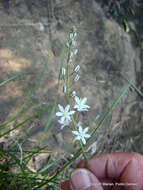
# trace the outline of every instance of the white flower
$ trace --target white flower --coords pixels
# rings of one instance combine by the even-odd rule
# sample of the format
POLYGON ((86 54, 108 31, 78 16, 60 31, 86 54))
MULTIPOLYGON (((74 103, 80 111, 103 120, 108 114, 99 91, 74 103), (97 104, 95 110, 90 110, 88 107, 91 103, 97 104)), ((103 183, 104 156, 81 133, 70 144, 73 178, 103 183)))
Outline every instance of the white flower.
POLYGON ((64 108, 66 109, 62 108, 64 107, 59 104, 58 107, 60 111, 61 112, 57 112, 56 115, 57 116, 61 117, 61 121, 64 122, 66 120, 70 120, 70 115, 72 115, 76 112, 74 111, 70 111, 70 105, 68 105, 64 108))
POLYGON ((74 107, 76 109, 80 112, 85 111, 89 111, 87 110, 91 107, 89 106, 84 104, 87 102, 87 98, 86 97, 82 99, 76 96, 75 97, 75 101, 76 103, 74 107))
POLYGON ((79 80, 80 76, 77 74, 74 79, 75 83, 76 82, 79 80))
POLYGON ((78 137, 74 138, 77 140, 81 140, 84 145, 86 144, 86 142, 85 138, 89 138, 90 136, 91 135, 87 134, 88 130, 88 127, 87 127, 84 129, 83 130, 81 124, 79 127, 79 131, 72 131, 72 133, 78 137))
POLYGON ((74 70, 76 72, 78 72, 80 70, 80 66, 78 65, 77 65, 74 70))
POLYGON ((61 119, 57 121, 61 124, 61 129, 65 128, 64 127, 69 125, 71 121, 71 119, 69 120, 65 119, 67 120, 63 121, 61 119))
POLYGON ((64 68, 62 68, 62 74, 64 77, 66 73, 66 69, 64 68))

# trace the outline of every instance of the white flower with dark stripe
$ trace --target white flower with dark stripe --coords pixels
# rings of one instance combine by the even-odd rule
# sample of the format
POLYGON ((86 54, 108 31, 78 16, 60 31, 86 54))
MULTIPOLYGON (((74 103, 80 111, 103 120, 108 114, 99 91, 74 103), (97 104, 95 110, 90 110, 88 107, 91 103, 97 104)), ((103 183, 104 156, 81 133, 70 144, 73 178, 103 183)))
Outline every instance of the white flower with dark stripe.
POLYGON ((74 109, 78 109, 76 110, 80 112, 87 111, 89 111, 87 110, 91 107, 85 104, 87 102, 87 98, 85 97, 82 99, 76 96, 75 95, 75 100, 76 104, 74 105, 74 109))
POLYGON ((89 138, 90 136, 91 135, 87 134, 88 130, 88 128, 87 126, 84 130, 80 124, 79 129, 78 131, 72 131, 73 134, 77 136, 75 139, 75 140, 79 140, 80 142, 80 139, 85 146, 86 142, 85 138, 89 138))
POLYGON ((60 119, 63 123, 65 120, 70 120, 70 116, 74 114, 76 112, 71 110, 70 112, 70 105, 67 105, 65 108, 59 104, 58 107, 60 112, 57 112, 56 115, 57 116, 62 118, 60 119))

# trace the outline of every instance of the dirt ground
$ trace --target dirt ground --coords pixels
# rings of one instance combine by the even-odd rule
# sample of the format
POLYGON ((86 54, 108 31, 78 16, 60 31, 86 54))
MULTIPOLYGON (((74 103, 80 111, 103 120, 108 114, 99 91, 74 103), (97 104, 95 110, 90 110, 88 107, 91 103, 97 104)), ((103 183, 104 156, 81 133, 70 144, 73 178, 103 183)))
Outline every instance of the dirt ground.
MULTIPOLYGON (((143 52, 140 47, 136 43, 136 38, 132 32, 126 33, 123 27, 117 23, 114 19, 108 19, 100 5, 97 1, 93 0, 89 1, 85 0, 30 0, 10 0, 9 8, 1 4, 0 9, 0 82, 16 74, 23 72, 23 76, 1 87, 0 100, 0 122, 2 123, 12 116, 18 109, 36 82, 39 77, 45 62, 48 60, 48 67, 46 74, 39 87, 36 93, 31 99, 29 106, 41 103, 41 107, 30 113, 32 114, 47 106, 52 104, 56 95, 56 89, 59 65, 62 52, 62 48, 72 27, 75 26, 78 32, 77 41, 78 53, 74 60, 74 65, 79 64, 81 68, 80 72, 81 78, 73 88, 77 91, 78 96, 84 97, 88 97, 88 104, 91 108, 87 115, 82 118, 84 124, 86 125, 99 114, 101 119, 113 102, 125 86, 128 80, 135 84, 141 90, 143 90, 142 76, 143 62, 143 52)), ((135 90, 130 89, 122 99, 113 112, 98 132, 94 140, 97 147, 95 150, 95 143, 91 144, 90 149, 91 154, 116 151, 134 151, 143 153, 143 104, 143 100, 135 90)), ((59 154, 67 150, 73 140, 71 133, 67 127, 61 132, 56 116, 47 132, 47 136, 42 144, 59 154), (55 139, 55 134, 58 139, 55 139)), ((26 134, 27 125, 19 129, 8 138, 17 139, 19 135, 25 135, 23 147, 31 147, 40 138, 49 114, 47 111, 38 118, 31 121, 30 125, 35 126, 26 134)), ((143 31, 142 25, 139 25, 139 19, 134 22, 130 22, 136 32, 143 31)), ((63 94, 60 93, 59 103, 63 104, 63 94)), ((13 122, 12 126, 7 126, 12 128, 15 124, 13 122)), ((97 126, 93 124, 93 129, 97 126)))

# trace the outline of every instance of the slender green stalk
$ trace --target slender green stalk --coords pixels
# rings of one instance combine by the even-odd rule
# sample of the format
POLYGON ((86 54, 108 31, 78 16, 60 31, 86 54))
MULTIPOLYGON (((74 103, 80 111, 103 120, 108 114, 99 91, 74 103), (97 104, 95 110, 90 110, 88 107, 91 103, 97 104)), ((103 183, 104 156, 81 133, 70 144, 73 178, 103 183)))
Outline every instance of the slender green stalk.
POLYGON ((70 58, 71 46, 68 50, 68 56, 66 66, 66 90, 67 88, 66 96, 66 100, 67 104, 70 104, 70 99, 69 95, 70 91, 70 63, 69 62, 70 58))
POLYGON ((13 80, 19 77, 24 75, 24 73, 21 73, 17 74, 13 76, 8 79, 3 81, 3 82, 0 83, 0 87, 13 80))
MULTIPOLYGON (((70 62, 69 64, 71 51, 71 45, 68 50, 68 55, 66 69, 66 90, 67 88, 66 96, 66 100, 67 104, 70 104, 70 94, 69 96, 70 88, 69 90, 70 84, 70 75, 71 77, 70 70, 70 62)), ((80 144, 84 159, 85 159, 86 165, 88 162, 88 161, 85 150, 84 149, 82 142, 80 140, 80 144)), ((71 119, 75 130, 77 131, 78 129, 77 130, 77 125, 75 120, 73 116, 71 116, 71 119)))
POLYGON ((43 78, 46 71, 47 65, 48 67, 48 62, 46 62, 41 73, 40 78, 32 89, 28 96, 26 98, 24 102, 15 115, 13 116, 6 122, 1 125, 0 128, 3 128, 7 126, 7 124, 15 120, 20 117, 20 115, 23 110, 28 103, 30 99, 36 91, 38 88, 40 83, 43 78))
MULTIPOLYGON (((27 113, 34 109, 42 106, 40 105, 42 104, 37 104, 32 106, 24 112, 19 115, 17 119, 19 119, 23 116, 27 114, 29 114, 27 113)), ((5 125, 1 125, 0 128, 1 131, 4 127, 5 129, 5 125)))
POLYGON ((80 140, 80 144, 82 152, 85 162, 85 166, 89 165, 88 164, 88 159, 86 155, 86 153, 84 149, 84 147, 81 141, 80 140))
MULTIPOLYGON (((42 142, 43 142, 45 134, 48 129, 48 128, 50 125, 52 121, 53 117, 53 116, 55 112, 56 107, 58 98, 58 92, 55 99, 55 100, 53 104, 53 106, 49 116, 48 120, 46 124, 42 135, 40 139, 36 145, 37 148, 42 142)), ((58 79, 57 90, 58 91, 60 86, 61 74, 64 61, 65 53, 65 46, 63 49, 61 62, 60 65, 60 70, 58 79)))
POLYGON ((22 122, 17 125, 11 129, 7 131, 0 135, 0 138, 8 134, 14 130, 18 128, 26 123, 31 120, 37 117, 48 110, 54 106, 48 106, 48 107, 44 109, 36 114, 34 114, 34 115, 29 117, 22 122))
POLYGON ((95 135, 97 130, 101 127, 104 122, 108 117, 115 107, 119 102, 121 98, 127 91, 130 87, 131 85, 129 82, 126 86, 115 101, 113 103, 110 108, 105 114, 101 120, 98 124, 96 128, 92 133, 90 138, 88 139, 87 140, 87 145, 89 142, 93 137, 95 135))

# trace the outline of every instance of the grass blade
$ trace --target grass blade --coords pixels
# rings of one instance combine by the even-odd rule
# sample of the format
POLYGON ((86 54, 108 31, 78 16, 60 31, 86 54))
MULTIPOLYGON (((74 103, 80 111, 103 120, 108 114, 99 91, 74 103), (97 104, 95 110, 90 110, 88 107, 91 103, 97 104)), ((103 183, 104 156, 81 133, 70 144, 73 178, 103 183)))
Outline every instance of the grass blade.
POLYGON ((0 138, 8 134, 14 130, 18 128, 26 123, 31 120, 37 117, 46 111, 53 107, 54 106, 48 106, 48 107, 40 111, 32 116, 29 117, 25 120, 17 125, 12 129, 9 129, 11 130, 4 132, 1 136, 0 134, 0 138))
POLYGON ((46 71, 47 65, 48 67, 48 62, 45 63, 47 64, 45 64, 41 73, 40 78, 32 89, 28 96, 26 98, 24 102, 20 108, 15 115, 16 116, 11 117, 7 122, 3 123, 0 127, 4 128, 7 124, 15 120, 19 117, 20 117, 20 113, 22 112, 24 108, 28 103, 33 94, 35 93, 38 88, 40 83, 43 78, 46 71))
POLYGON ((0 83, 0 87, 4 85, 12 80, 13 80, 19 77, 24 75, 24 73, 21 73, 17 74, 13 76, 8 79, 3 81, 3 82, 0 83))

